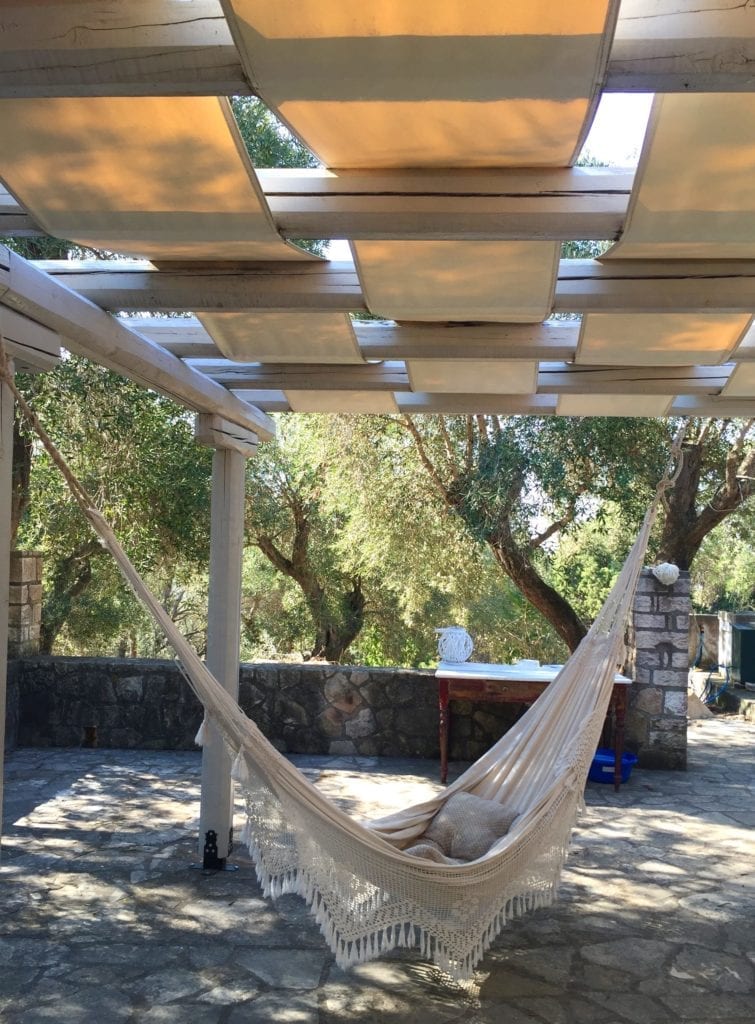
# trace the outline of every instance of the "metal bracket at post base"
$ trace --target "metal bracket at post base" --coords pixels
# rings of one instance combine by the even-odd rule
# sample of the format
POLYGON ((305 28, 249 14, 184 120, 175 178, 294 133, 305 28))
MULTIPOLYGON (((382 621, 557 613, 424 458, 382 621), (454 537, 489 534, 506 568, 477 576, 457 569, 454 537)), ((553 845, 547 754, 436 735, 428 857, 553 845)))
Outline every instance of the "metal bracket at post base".
MULTIPOLYGON (((201 865, 198 864, 193 866, 205 871, 238 871, 238 865, 232 865, 227 863, 227 858, 218 856, 217 833, 215 830, 208 830, 205 835, 205 839, 203 851, 203 861, 201 865)), ((228 852, 229 856, 233 849, 233 828, 229 829, 228 852)))

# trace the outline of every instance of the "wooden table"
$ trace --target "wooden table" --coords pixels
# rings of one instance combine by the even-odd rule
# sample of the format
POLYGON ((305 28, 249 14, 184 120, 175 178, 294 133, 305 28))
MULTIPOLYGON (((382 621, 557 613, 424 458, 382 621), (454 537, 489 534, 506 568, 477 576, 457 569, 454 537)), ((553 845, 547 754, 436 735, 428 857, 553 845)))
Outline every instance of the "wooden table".
MULTIPOLYGON (((439 696, 439 731, 441 762, 441 782, 446 784, 448 767, 448 742, 450 723, 450 701, 455 699, 479 702, 531 704, 556 677, 562 666, 529 666, 500 664, 440 662, 436 672, 439 696)), ((621 781, 621 771, 628 692, 632 680, 617 673, 615 679, 609 710, 614 720, 613 744, 615 752, 614 775, 614 788, 618 791, 621 781)))

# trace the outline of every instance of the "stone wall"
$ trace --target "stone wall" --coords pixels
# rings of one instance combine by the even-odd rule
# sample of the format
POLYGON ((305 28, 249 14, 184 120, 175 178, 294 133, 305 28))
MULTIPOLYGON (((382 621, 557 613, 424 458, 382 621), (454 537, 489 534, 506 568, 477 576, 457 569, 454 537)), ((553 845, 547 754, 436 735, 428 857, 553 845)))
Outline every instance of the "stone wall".
POLYGON ((661 769, 685 769, 687 745, 687 679, 689 663, 689 639, 690 581, 688 572, 682 572, 674 585, 666 586, 658 582, 649 569, 644 569, 640 578, 634 605, 631 646, 633 650, 630 672, 635 682, 631 688, 626 733, 627 748, 638 751, 640 766, 661 769))
POLYGON ((11 660, 8 664, 6 695, 5 753, 10 752, 17 746, 19 711, 18 674, 18 663, 11 660))
POLYGON ((42 556, 40 552, 28 551, 12 551, 10 561, 8 627, 8 658, 13 659, 39 653, 42 604, 42 556))
MULTIPOLYGON (((437 689, 432 672, 307 664, 264 663, 240 666, 240 704, 271 741, 283 752, 428 757, 439 757, 437 689)), ((191 749, 201 720, 201 708, 173 662, 129 659, 38 657, 17 662, 18 708, 18 746, 80 746, 92 743, 105 747, 156 749, 191 749)), ((513 705, 480 705, 454 701, 449 753, 452 760, 475 760, 511 725, 520 709, 513 705)))

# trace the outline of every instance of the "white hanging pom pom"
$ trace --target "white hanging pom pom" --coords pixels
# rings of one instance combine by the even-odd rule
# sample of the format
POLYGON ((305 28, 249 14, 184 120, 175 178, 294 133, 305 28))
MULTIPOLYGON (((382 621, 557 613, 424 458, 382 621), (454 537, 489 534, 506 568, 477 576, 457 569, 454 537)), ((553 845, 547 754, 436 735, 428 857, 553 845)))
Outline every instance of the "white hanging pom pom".
POLYGON ((439 636, 438 645, 438 654, 441 661, 462 663, 470 657, 474 645, 471 637, 463 627, 453 626, 434 629, 439 636))
POLYGON ((194 742, 196 746, 201 747, 204 745, 206 738, 206 724, 207 720, 205 716, 202 721, 198 731, 195 737, 194 742))
POLYGON ((672 586, 678 579, 680 570, 676 565, 666 562, 653 567, 652 573, 659 582, 666 586, 672 586))

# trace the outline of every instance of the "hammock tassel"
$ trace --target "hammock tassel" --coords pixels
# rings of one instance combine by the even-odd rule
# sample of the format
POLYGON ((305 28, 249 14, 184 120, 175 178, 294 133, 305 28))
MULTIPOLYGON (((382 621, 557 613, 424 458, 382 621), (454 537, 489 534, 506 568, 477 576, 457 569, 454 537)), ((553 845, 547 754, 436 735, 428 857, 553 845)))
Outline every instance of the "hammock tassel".
POLYGON ((203 747, 206 740, 206 726, 207 720, 205 716, 203 718, 194 740, 195 745, 199 747, 203 747))
POLYGON ((242 752, 240 749, 231 767, 231 778, 242 786, 250 784, 250 776, 247 764, 242 752))

